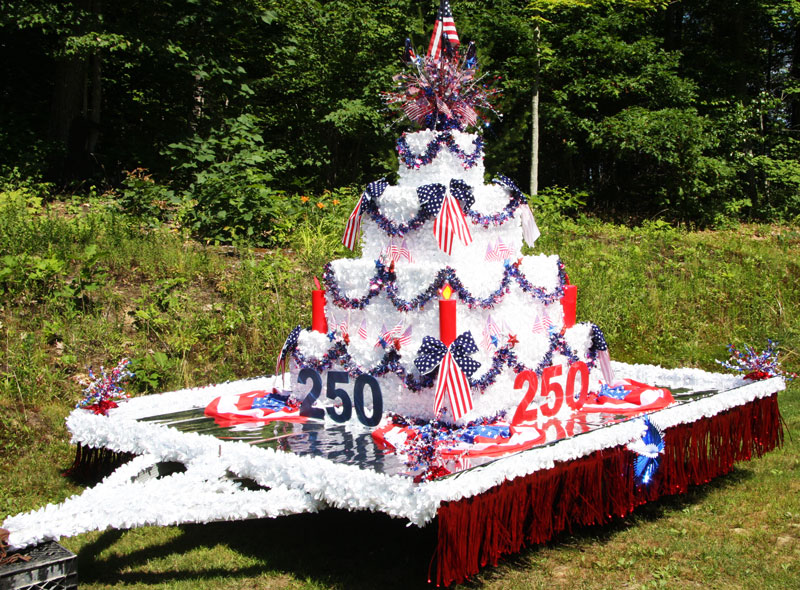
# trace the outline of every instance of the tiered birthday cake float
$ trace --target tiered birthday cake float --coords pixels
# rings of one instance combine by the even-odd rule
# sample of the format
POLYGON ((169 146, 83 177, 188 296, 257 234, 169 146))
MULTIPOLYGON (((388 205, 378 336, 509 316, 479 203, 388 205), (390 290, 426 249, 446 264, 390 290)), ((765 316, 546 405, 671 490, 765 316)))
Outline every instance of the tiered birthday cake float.
POLYGON ((602 524, 660 496, 679 493, 729 471, 734 463, 775 448, 782 436, 776 395, 785 382, 763 357, 746 377, 612 362, 600 327, 575 321, 576 291, 557 255, 523 255, 523 244, 533 245, 539 233, 524 194, 503 175, 485 183, 482 136, 472 132, 491 108, 492 93, 477 77, 474 45, 461 53, 448 5, 443 1, 427 56, 416 56, 406 42, 406 71, 386 98, 421 129, 400 137, 398 183, 370 182, 345 225, 344 243, 353 249, 361 235, 361 258, 331 261, 312 296, 312 328, 292 330, 282 348, 275 376, 135 398, 116 405, 116 383, 112 377, 66 420, 78 449, 77 468, 122 455, 137 456, 95 487, 56 506, 5 519, 14 548, 97 529, 271 517, 332 507, 383 512, 422 527, 435 522, 437 537, 430 580, 448 586, 528 544, 543 542, 574 525, 602 524))

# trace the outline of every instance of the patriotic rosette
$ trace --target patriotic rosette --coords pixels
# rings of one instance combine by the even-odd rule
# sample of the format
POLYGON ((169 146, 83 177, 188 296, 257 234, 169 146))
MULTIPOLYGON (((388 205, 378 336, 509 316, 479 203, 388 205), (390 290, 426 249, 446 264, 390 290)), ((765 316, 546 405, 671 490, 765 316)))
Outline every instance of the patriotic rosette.
POLYGON ((473 409, 469 379, 476 370, 480 367, 480 363, 469 356, 479 351, 469 330, 458 336, 450 346, 446 346, 442 341, 430 336, 425 336, 414 364, 422 374, 428 374, 438 367, 439 371, 434 398, 434 415, 439 416, 446 394, 455 420, 459 419, 473 409))

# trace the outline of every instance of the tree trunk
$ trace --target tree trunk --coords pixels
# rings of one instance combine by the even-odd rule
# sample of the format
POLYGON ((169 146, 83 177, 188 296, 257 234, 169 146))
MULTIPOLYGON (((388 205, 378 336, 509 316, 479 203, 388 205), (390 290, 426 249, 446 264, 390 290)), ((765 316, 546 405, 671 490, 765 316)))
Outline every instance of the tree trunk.
MULTIPOLYGON (((800 22, 795 26, 794 35, 794 45, 792 55, 792 62, 790 68, 790 75, 793 79, 795 84, 800 85, 800 22)), ((796 93, 791 101, 790 124, 790 129, 800 131, 800 97, 796 93)))
POLYGON ((87 117, 89 125, 88 135, 86 145, 86 150, 88 155, 93 156, 95 152, 100 134, 102 89, 101 82, 101 55, 98 50, 90 57, 91 75, 91 91, 89 95, 88 115, 87 117))
POLYGON ((535 58, 535 70, 533 83, 532 100, 532 111, 531 158, 530 181, 530 194, 534 195, 538 194, 539 143, 539 108, 540 76, 540 57, 539 53, 540 35, 540 28, 538 24, 534 28, 535 58))
POLYGON ((49 129, 49 135, 51 139, 66 146, 69 142, 70 128, 74 121, 80 117, 83 104, 84 84, 86 73, 86 65, 85 60, 75 57, 60 60, 57 65, 55 82, 53 88, 49 129))

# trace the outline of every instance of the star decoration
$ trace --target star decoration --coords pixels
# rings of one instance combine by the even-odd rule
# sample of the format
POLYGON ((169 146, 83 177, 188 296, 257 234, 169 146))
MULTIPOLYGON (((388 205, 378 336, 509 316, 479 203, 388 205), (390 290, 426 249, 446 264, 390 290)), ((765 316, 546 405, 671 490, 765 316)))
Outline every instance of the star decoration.
POLYGON ((509 334, 508 339, 508 346, 512 348, 518 343, 518 340, 515 334, 509 334))

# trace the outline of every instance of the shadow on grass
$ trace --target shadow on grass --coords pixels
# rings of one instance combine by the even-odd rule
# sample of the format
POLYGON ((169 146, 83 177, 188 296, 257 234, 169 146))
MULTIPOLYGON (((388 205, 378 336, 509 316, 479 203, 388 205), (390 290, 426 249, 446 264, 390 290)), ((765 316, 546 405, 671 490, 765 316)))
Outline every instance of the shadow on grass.
MULTIPOLYGON (((294 579, 338 588, 427 588, 428 567, 435 543, 435 527, 408 527, 403 520, 392 519, 383 514, 327 510, 322 513, 238 522, 182 526, 180 535, 168 541, 112 557, 96 557, 119 542, 125 532, 109 531, 79 550, 78 569, 81 582, 111 585, 135 584, 160 585, 183 581, 210 582, 214 580, 289 575, 294 579), (178 558, 193 551, 219 547, 260 562, 246 567, 215 567, 164 572, 141 571, 150 562, 162 559, 178 558)), ((607 525, 582 527, 560 534, 546 546, 610 541, 615 535, 638 522, 654 522, 673 512, 700 502, 713 491, 735 486, 754 477, 752 471, 745 467, 739 467, 705 485, 691 487, 686 494, 669 496, 639 507, 629 517, 616 519, 607 525)), ((530 558, 540 551, 542 546, 533 546, 500 562, 504 568, 523 569, 530 567, 530 558)), ((495 575, 485 570, 482 575, 464 584, 462 588, 478 588, 495 575)))
POLYGON ((327 510, 322 513, 238 522, 182 526, 178 537, 164 543, 133 551, 121 556, 98 558, 101 553, 119 541, 124 533, 117 531, 108 531, 78 552, 78 570, 81 583, 107 584, 112 586, 133 584, 162 585, 180 581, 249 578, 265 575, 290 575, 294 578, 333 587, 350 588, 425 588, 428 568, 435 540, 434 527, 419 528, 406 526, 404 522, 381 514, 327 510), (258 564, 241 567, 236 566, 162 572, 134 571, 155 560, 180 556, 199 549, 211 549, 221 545, 238 554, 257 560, 258 564))

